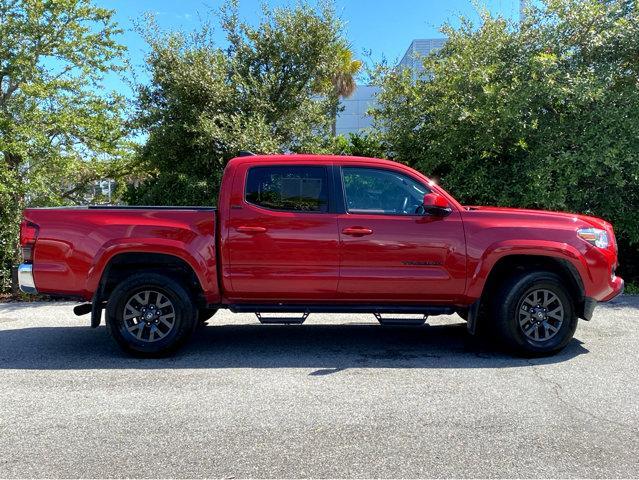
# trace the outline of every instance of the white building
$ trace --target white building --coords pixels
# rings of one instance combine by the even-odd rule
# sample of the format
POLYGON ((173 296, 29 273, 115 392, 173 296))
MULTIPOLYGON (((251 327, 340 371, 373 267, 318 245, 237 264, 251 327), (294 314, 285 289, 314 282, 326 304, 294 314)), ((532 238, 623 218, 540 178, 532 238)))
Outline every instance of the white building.
POLYGON ((341 105, 345 108, 338 115, 336 125, 336 133, 344 135, 361 131, 372 126, 372 117, 368 114, 368 110, 374 106, 376 101, 375 98, 376 94, 379 90, 377 86, 358 85, 352 96, 341 99, 341 105))
POLYGON ((416 78, 423 70, 422 58, 430 54, 439 50, 444 46, 446 39, 442 38, 437 38, 435 39, 417 39, 413 40, 404 55, 398 66, 402 68, 407 68, 413 71, 413 78, 416 78))
MULTIPOLYGON (((372 126, 372 118, 368 113, 369 109, 375 106, 375 99, 379 87, 363 85, 358 87, 350 98, 341 99, 341 103, 344 108, 342 112, 338 113, 336 125, 336 133, 346 135, 364 130, 372 126)), ((398 67, 412 69, 414 79, 419 73, 423 71, 423 67, 420 58, 429 54, 442 48, 446 40, 442 38, 436 39, 419 39, 413 40, 398 65, 398 67)))

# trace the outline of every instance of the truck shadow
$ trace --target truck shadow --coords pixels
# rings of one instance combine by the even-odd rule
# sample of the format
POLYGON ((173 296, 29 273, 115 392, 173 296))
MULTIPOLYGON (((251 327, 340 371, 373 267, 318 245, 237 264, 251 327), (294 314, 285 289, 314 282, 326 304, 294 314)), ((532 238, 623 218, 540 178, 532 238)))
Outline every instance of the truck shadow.
POLYGON ((2 330, 0 334, 0 369, 59 370, 108 369, 245 368, 299 368, 312 370, 304 374, 316 376, 328 375, 352 368, 504 368, 564 362, 589 351, 576 338, 558 355, 537 359, 518 358, 502 352, 491 340, 471 338, 466 332, 465 323, 419 327, 384 327, 372 324, 316 325, 293 326, 235 325, 208 326, 197 331, 190 343, 174 357, 158 359, 139 359, 126 356, 113 344, 104 327, 94 330, 87 327, 45 327, 2 330))

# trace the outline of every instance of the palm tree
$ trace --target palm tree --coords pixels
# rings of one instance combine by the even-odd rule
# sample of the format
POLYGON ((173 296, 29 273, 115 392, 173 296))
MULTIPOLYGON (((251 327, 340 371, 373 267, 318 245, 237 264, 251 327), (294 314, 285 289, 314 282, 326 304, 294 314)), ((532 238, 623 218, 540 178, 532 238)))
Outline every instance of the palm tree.
POLYGON ((336 137, 336 122, 340 98, 347 98, 351 96, 357 87, 355 77, 361 68, 363 63, 359 60, 354 60, 352 51, 346 47, 342 47, 338 52, 336 64, 336 69, 331 79, 333 87, 333 102, 332 135, 336 137))

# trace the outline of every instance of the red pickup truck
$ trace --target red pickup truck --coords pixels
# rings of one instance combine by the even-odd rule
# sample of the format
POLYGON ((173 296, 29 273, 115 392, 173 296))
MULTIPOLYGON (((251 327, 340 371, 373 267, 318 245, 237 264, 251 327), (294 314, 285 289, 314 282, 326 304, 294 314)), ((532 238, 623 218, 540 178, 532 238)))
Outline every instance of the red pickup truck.
POLYGON ((516 209, 464 206, 424 175, 402 164, 378 159, 340 156, 278 155, 237 157, 228 163, 223 176, 217 208, 92 206, 81 208, 26 209, 20 233, 24 262, 19 268, 19 279, 23 292, 77 297, 86 302, 75 307, 76 314, 91 314, 92 327, 99 326, 105 308, 106 326, 117 343, 129 353, 152 356, 172 352, 221 307, 236 312, 255 312, 262 323, 301 323, 312 312, 373 313, 382 324, 422 324, 428 315, 457 313, 467 321, 471 334, 484 327, 497 334, 512 351, 528 355, 546 355, 562 349, 574 335, 578 318, 591 319, 596 302, 609 300, 623 291, 623 280, 615 275, 618 253, 612 226, 601 219, 575 214, 516 209))

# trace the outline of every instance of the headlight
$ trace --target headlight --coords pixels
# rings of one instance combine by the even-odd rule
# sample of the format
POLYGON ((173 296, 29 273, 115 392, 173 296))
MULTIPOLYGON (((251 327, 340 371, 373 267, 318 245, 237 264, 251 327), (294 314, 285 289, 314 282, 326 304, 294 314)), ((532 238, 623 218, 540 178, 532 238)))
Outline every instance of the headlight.
POLYGON ((607 248, 609 245, 609 239, 606 231, 601 229, 595 228, 582 228, 577 231, 578 236, 594 246, 601 248, 607 248))

